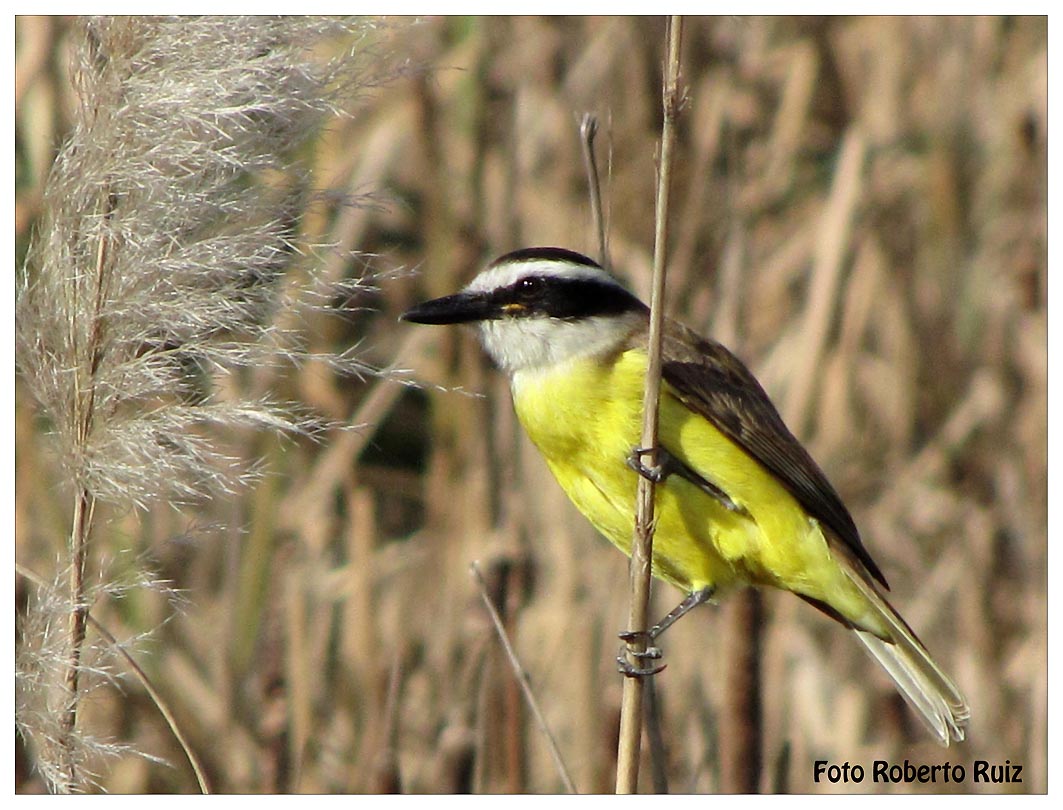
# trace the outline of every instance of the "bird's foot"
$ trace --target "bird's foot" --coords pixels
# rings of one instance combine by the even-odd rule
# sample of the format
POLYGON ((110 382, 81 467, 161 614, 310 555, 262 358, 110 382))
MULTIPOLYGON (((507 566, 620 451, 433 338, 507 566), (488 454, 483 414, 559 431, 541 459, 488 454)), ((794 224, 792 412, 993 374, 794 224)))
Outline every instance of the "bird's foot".
POLYGON ((637 666, 630 661, 629 656, 642 661, 659 661, 663 654, 660 648, 648 644, 653 640, 652 631, 624 631, 618 634, 621 640, 629 644, 644 639, 649 646, 642 650, 633 650, 628 646, 621 646, 616 659, 619 672, 626 677, 647 677, 655 675, 666 668, 666 664, 654 665, 643 667, 637 666))
POLYGON ((663 448, 636 447, 632 449, 626 461, 627 466, 644 478, 656 484, 661 484, 675 471, 672 456, 663 448), (655 454, 657 463, 653 466, 643 464, 642 457, 651 454, 655 454))

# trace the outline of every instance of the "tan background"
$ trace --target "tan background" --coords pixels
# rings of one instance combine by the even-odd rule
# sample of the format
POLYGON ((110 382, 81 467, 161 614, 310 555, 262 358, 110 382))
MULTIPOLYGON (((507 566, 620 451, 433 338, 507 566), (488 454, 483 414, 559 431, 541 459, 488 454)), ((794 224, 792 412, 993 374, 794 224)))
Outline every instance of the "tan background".
MULTIPOLYGON (((339 121, 306 153, 316 187, 375 194, 380 206, 308 211, 303 230, 375 254, 374 270, 418 269, 381 278, 364 311, 312 338, 338 350, 361 340, 366 359, 438 386, 486 394, 413 390, 389 380, 341 380, 312 364, 273 382, 283 395, 369 428, 320 444, 240 437, 241 454, 264 456, 270 474, 255 490, 193 510, 115 515, 94 538, 97 569, 135 552, 184 593, 180 610, 150 591, 93 610, 119 638, 158 628, 137 656, 169 699, 219 791, 558 792, 561 784, 514 685, 468 570, 476 559, 504 599, 517 648, 580 791, 611 790, 620 683, 612 660, 626 613, 627 563, 578 516, 515 427, 505 387, 466 334, 399 324, 396 316, 413 301, 455 290, 495 255, 517 247, 552 244, 594 253, 577 130, 578 113, 598 113, 612 263, 642 296, 648 290, 663 24, 659 19, 496 19, 429 19, 382 35, 393 52, 424 66, 368 94, 352 120, 339 121)), ((968 742, 947 752, 930 742, 883 676, 846 633, 790 595, 764 595, 760 791, 1028 792, 1046 789, 1046 209, 1047 21, 1041 18, 871 19, 688 19, 682 69, 689 100, 680 128, 668 313, 728 344, 750 364, 846 500, 904 615, 966 692, 973 714, 968 742), (964 764, 966 783, 934 786, 815 785, 811 773, 816 761, 964 764), (977 759, 1024 765, 1022 785, 974 785, 977 759)), ((676 793, 727 789, 728 711, 736 604, 699 610, 664 637, 668 670, 659 678, 671 789, 676 793)), ((16 264, 37 218, 42 184, 73 102, 64 67, 70 29, 64 19, 20 18, 16 25, 16 264)), ((16 379, 16 558, 49 576, 68 532, 69 512, 33 402, 16 379)), ((108 791, 195 791, 185 760, 138 683, 95 691, 82 722, 174 764, 170 768, 126 755, 101 766, 108 791)), ((21 745, 15 758, 18 790, 40 790, 21 745)), ((668 610, 680 595, 659 585, 653 613, 668 610)), ((29 585, 19 580, 17 611, 29 585)))

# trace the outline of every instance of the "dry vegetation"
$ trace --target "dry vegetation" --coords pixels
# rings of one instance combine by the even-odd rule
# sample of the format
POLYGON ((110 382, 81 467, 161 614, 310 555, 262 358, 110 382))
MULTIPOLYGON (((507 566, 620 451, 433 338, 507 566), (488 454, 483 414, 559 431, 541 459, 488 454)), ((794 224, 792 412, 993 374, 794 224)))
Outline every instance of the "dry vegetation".
MULTIPOLYGON (((389 33, 391 49, 429 67, 372 92, 350 120, 337 120, 305 153, 314 187, 377 195, 380 207, 314 206, 299 219, 303 235, 378 255, 374 268, 418 267, 419 272, 382 277, 342 324, 322 325, 311 345, 340 351, 358 342, 368 363, 407 368, 429 386, 419 391, 385 378, 357 381, 313 362, 267 380, 278 394, 363 428, 314 442, 239 435, 227 438, 268 472, 254 488, 190 508, 107 514, 92 539, 91 569, 110 579, 145 564, 184 595, 178 608, 155 588, 124 590, 95 602, 92 615, 121 639, 156 630, 136 653, 204 762, 214 790, 229 792, 555 792, 562 785, 488 622, 468 566, 479 560, 579 790, 612 790, 620 683, 613 660, 626 610, 627 563, 571 507, 515 424, 504 385, 467 334, 397 324, 397 315, 413 301, 456 290, 488 259, 515 247, 550 243, 594 252, 578 136, 578 112, 599 114, 612 264, 644 297, 648 287, 664 22, 657 18, 432 20, 389 33)), ((1047 22, 1043 19, 723 19, 688 19, 682 68, 689 97, 677 153, 669 314, 725 342, 748 361, 845 498, 903 613, 967 694, 973 714, 968 741, 949 751, 936 748, 855 640, 795 598, 768 592, 762 597, 760 767, 751 774, 760 791, 928 791, 928 787, 814 785, 812 761, 963 763, 968 781, 933 789, 958 792, 1039 791, 1047 788, 1046 475, 1047 22), (973 785, 975 759, 1023 764, 1022 785, 973 785)), ((740 600, 687 617, 663 639, 669 669, 658 678, 670 790, 693 793, 734 788, 734 761, 731 695, 746 601, 740 600)), ((74 104, 65 64, 73 30, 65 20, 22 18, 16 24, 16 265, 41 214, 43 183, 74 104)), ((197 790, 186 760, 139 682, 96 688, 82 710, 81 726, 171 762, 170 767, 128 754, 102 764, 101 787, 112 792, 197 790)), ((69 501, 35 401, 16 379, 16 561, 50 579, 69 532, 69 501)), ((17 789, 41 791, 32 749, 18 746, 17 789)), ((260 390, 263 376, 252 369, 216 384, 260 390)), ((16 612, 35 600, 35 584, 18 578, 16 612)), ((654 614, 672 607, 679 594, 656 587, 654 614)), ((363 270, 337 264, 336 277, 363 270)))

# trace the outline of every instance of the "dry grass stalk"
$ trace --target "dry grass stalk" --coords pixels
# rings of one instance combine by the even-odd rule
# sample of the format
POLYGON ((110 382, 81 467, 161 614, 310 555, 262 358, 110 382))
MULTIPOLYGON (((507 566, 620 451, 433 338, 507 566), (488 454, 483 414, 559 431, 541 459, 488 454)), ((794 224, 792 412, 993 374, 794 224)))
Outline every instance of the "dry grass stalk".
POLYGON ((498 612, 491 601, 485 582, 477 564, 473 562, 471 570, 480 590, 480 594, 511 665, 516 679, 541 731, 546 739, 559 774, 568 793, 573 794, 578 792, 565 764, 554 738, 531 688, 529 677, 510 641, 498 612))
MULTIPOLYGON (((211 792, 208 779, 199 759, 189 744, 164 697, 153 684, 152 680, 129 652, 108 629, 94 618, 90 611, 86 616, 88 624, 92 626, 125 662, 137 679, 143 686, 157 707, 180 744, 192 767, 202 793, 207 795, 211 792)), ((16 573, 28 579, 39 589, 50 589, 50 585, 42 580, 34 573, 16 564, 16 573)))

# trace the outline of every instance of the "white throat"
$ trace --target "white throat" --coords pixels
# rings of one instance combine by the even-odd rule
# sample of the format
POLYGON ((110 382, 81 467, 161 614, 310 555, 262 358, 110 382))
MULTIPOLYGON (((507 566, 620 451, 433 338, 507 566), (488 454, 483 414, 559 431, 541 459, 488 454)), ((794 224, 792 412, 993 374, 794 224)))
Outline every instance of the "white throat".
POLYGON ((508 318, 481 322, 478 327, 484 349, 510 378, 518 372, 546 370, 576 359, 603 355, 617 350, 629 336, 645 319, 640 313, 629 313, 621 315, 595 316, 572 320, 562 320, 543 317, 508 318))

